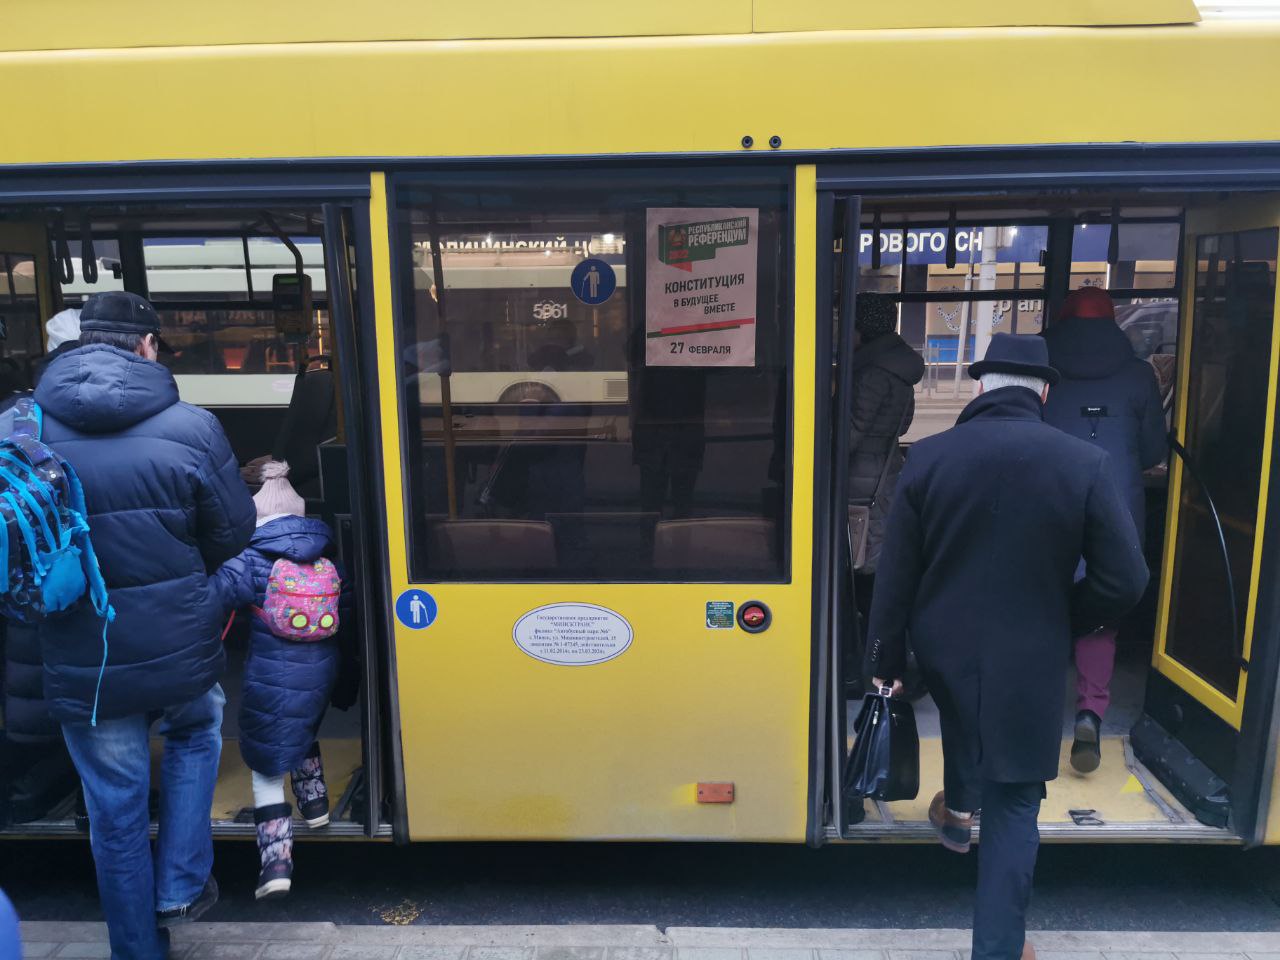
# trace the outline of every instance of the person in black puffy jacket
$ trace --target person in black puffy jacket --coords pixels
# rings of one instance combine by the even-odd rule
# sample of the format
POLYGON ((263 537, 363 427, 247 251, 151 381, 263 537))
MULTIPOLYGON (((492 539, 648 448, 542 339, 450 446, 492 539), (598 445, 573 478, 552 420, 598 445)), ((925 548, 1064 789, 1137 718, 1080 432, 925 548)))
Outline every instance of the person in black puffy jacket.
MULTIPOLYGON (((855 699, 862 694, 858 665, 862 659, 865 626, 869 618, 875 571, 882 547, 884 528, 903 463, 899 440, 911 425, 915 407, 915 386, 923 377, 925 366, 922 357, 897 333, 898 311, 895 302, 884 294, 865 292, 856 296, 855 317, 856 347, 853 358, 848 471, 848 503, 869 508, 863 564, 853 572, 853 587, 860 626, 857 645, 845 642, 843 649, 847 693, 855 699)), ((909 682, 913 696, 921 693, 914 671, 909 682)), ((845 605, 852 612, 851 601, 845 605)))
POLYGON ((922 357, 897 332, 897 307, 893 300, 884 294, 862 293, 857 295, 855 322, 857 341, 852 364, 848 497, 851 503, 870 506, 865 562, 859 573, 873 575, 879 558, 886 520, 903 462, 898 442, 910 427, 914 413, 914 388, 922 379, 926 368, 922 357))
POLYGON ((133 293, 111 292, 92 296, 81 310, 81 345, 51 362, 34 394, 43 414, 42 440, 74 466, 84 487, 90 532, 115 616, 105 623, 89 604, 40 624, 45 694, 50 712, 59 722, 84 788, 99 889, 114 957, 150 959, 165 956, 168 925, 195 919, 216 901, 210 816, 222 742, 223 609, 208 572, 245 548, 253 529, 254 507, 224 432, 213 414, 180 401, 173 375, 157 362, 159 319, 151 303, 133 293), (153 860, 149 837, 150 726, 158 719, 165 744, 160 777, 159 839, 153 860))
MULTIPOLYGON (((305 502, 287 480, 288 464, 271 460, 262 467, 263 485, 254 498, 258 514, 257 527, 247 549, 223 565, 214 576, 227 611, 246 609, 250 615, 250 641, 239 720, 241 754, 251 771, 261 868, 255 895, 258 900, 288 894, 292 875, 292 809, 283 796, 285 775, 291 774, 293 793, 302 817, 312 829, 329 823, 329 804, 316 735, 336 682, 340 655, 336 636, 305 641, 274 635, 262 610, 274 564, 282 559, 305 565, 334 555, 333 534, 325 522, 305 517, 305 502)), ((348 610, 339 609, 339 627, 348 610)), ((342 607, 350 593, 343 590, 342 607)))
MULTIPOLYGON (((1168 453, 1166 426, 1161 393, 1153 366, 1137 358, 1127 337, 1117 326, 1112 298, 1100 288, 1083 287, 1068 295, 1056 321, 1045 334, 1051 364, 1061 372, 1061 382, 1050 394, 1044 408, 1045 422, 1108 452, 1108 469, 1133 518, 1140 538, 1145 530, 1145 491, 1142 472, 1162 462, 1168 453)), ((1089 774, 1100 765, 1101 721, 1110 703, 1110 685, 1116 657, 1117 625, 1111 624, 1074 640, 1077 683, 1075 734, 1071 754, 1073 768, 1089 774)))

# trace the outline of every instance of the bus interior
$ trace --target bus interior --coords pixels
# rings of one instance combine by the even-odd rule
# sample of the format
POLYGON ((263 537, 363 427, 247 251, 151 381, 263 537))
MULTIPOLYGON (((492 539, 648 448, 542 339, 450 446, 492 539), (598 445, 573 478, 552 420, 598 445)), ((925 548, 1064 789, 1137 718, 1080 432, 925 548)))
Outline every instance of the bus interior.
MULTIPOLYGON (((833 253, 837 313, 851 289, 887 294, 898 306, 900 333, 925 361, 925 377, 915 388, 915 415, 900 444, 908 460, 913 442, 949 427, 978 390, 966 367, 982 356, 992 333, 1037 334, 1051 325, 1068 291, 1088 285, 1109 291, 1116 305, 1116 321, 1138 357, 1153 366, 1170 429, 1178 433, 1177 390, 1188 390, 1187 415, 1181 426, 1185 474, 1181 497, 1170 510, 1170 462, 1166 460, 1145 472, 1146 529, 1142 531, 1151 579, 1142 603, 1120 622, 1111 706, 1102 721, 1102 764, 1091 774, 1078 773, 1069 761, 1076 711, 1074 668, 1065 697, 1061 767, 1040 814, 1045 839, 1223 841, 1236 836, 1228 796, 1239 765, 1239 717, 1214 716, 1170 678, 1181 672, 1161 668, 1175 659, 1217 691, 1223 703, 1241 699, 1249 639, 1250 569, 1254 566, 1268 394, 1275 387, 1272 347, 1276 257, 1276 229, 1233 230, 1227 212, 1260 200, 1216 195, 1065 191, 1039 195, 862 197, 837 201, 835 224, 859 225, 857 254, 846 254, 844 230, 838 230, 833 253), (1197 216, 1194 261, 1182 254, 1197 216), (1169 537, 1175 517, 1181 521, 1176 547, 1169 537), (856 285, 842 275, 857 270, 856 285)), ((841 826, 831 834, 847 838, 933 838, 926 810, 943 777, 937 710, 917 677, 908 677, 906 695, 914 699, 921 743, 921 790, 916 800, 887 803, 842 797, 841 826)), ((846 625, 833 639, 834 679, 833 743, 848 746, 866 683, 860 659, 874 590, 874 575, 854 575, 855 598, 844 597, 846 625)), ((1254 633, 1252 656, 1258 657, 1262 637, 1254 633)))
MULTIPOLYGON (((258 467, 268 457, 290 463, 290 480, 307 504, 308 514, 325 520, 335 532, 338 563, 355 581, 355 622, 345 622, 340 634, 341 666, 333 701, 318 732, 330 795, 331 823, 323 832, 336 836, 388 833, 377 776, 380 735, 375 682, 378 652, 372 644, 360 524, 368 522, 351 498, 342 378, 355 375, 356 362, 335 326, 334 278, 346 273, 347 318, 354 314, 356 269, 342 237, 332 243, 334 230, 348 234, 343 215, 327 224, 320 206, 231 208, 116 204, 77 209, 0 211, 0 316, 3 320, 2 390, 6 396, 34 387, 45 342, 40 316, 80 307, 91 294, 124 289, 150 298, 162 320, 161 362, 173 371, 182 399, 210 410, 222 424, 252 492, 260 482, 258 467), (40 276, 46 270, 54 282, 45 286, 40 276)), ((86 824, 74 772, 64 752, 34 751, 6 741, 10 831, 46 834, 83 830, 86 824)), ((239 700, 249 634, 246 615, 239 614, 227 625, 223 753, 212 815, 215 834, 253 834, 251 779, 237 749, 239 700)))

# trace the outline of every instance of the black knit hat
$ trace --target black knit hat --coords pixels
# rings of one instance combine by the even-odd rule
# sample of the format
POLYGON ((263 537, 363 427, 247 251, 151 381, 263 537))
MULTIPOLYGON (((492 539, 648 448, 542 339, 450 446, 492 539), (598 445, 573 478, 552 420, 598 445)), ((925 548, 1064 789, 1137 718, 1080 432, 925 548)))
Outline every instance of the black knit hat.
POLYGON ((883 294, 871 292, 857 293, 855 311, 855 327, 865 341, 873 340, 880 336, 895 331, 897 326, 897 308, 892 298, 883 294))

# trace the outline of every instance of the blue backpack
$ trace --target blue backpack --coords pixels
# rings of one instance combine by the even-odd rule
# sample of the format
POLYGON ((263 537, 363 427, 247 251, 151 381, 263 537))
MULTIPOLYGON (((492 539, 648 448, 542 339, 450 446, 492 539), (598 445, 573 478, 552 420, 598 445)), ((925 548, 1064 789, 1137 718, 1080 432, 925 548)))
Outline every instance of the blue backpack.
MULTIPOLYGON (((82 486, 71 464, 41 441, 42 415, 39 406, 29 397, 23 397, 0 417, 0 617, 32 625, 78 608, 88 601, 103 620, 103 666, 98 683, 105 671, 107 626, 115 616, 91 541, 82 486)), ((96 692, 93 719, 96 724, 96 692)))

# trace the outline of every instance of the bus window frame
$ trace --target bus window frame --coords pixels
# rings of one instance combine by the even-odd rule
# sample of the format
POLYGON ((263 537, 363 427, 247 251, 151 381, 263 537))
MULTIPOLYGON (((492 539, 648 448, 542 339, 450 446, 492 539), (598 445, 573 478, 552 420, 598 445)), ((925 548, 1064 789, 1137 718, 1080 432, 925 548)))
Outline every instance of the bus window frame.
MULTIPOLYGON (((459 169, 388 172, 386 185, 395 359, 396 404, 402 490, 407 582, 413 585, 468 583, 555 585, 631 584, 652 587, 678 582, 735 585, 758 584, 791 584, 794 579, 793 533, 796 528, 794 441, 796 403, 795 388, 796 362, 795 264, 796 166, 792 163, 763 165, 747 169, 684 162, 668 164, 603 167, 598 165, 508 168, 496 170, 459 169), (403 357, 405 331, 410 328, 414 286, 411 226, 399 213, 406 193, 416 190, 528 191, 533 184, 560 188, 569 181, 578 186, 623 189, 710 189, 727 192, 737 189, 777 188, 783 198, 780 271, 776 279, 779 317, 789 332, 781 344, 782 379, 786 397, 782 519, 780 570, 778 577, 758 579, 696 579, 601 577, 488 578, 476 577, 419 577, 413 563, 414 511, 414 473, 411 467, 408 443, 419 434, 409 417, 423 408, 413 385, 406 382, 403 357)), ((504 210, 537 212, 543 208, 515 203, 504 210)))

